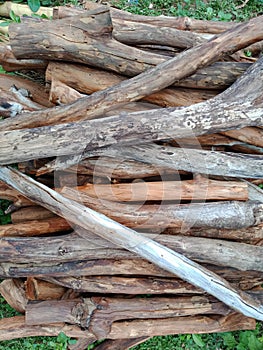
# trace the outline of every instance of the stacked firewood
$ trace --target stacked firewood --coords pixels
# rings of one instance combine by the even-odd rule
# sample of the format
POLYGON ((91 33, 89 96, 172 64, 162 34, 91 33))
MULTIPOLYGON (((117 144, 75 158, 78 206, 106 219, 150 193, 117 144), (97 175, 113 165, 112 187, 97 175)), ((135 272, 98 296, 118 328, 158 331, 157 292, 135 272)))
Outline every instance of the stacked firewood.
POLYGON ((0 226, 0 278, 0 292, 8 303, 23 315, 0 320, 0 340, 39 335, 56 335, 62 332, 78 340, 72 349, 83 349, 97 340, 106 339, 95 349, 127 349, 155 335, 220 332, 255 328, 256 320, 263 320, 263 259, 263 194, 260 186, 263 182, 263 61, 259 54, 262 49, 263 31, 262 15, 242 24, 201 21, 188 18, 148 17, 134 15, 109 7, 87 2, 84 9, 60 7, 52 10, 52 21, 27 17, 21 23, 9 25, 8 37, 0 46, 0 63, 6 71, 19 71, 21 76, 1 75, 0 124, 0 198, 10 200, 10 205, 6 212, 10 214, 12 223, 0 226), (246 57, 244 52, 249 50, 253 57, 246 57))

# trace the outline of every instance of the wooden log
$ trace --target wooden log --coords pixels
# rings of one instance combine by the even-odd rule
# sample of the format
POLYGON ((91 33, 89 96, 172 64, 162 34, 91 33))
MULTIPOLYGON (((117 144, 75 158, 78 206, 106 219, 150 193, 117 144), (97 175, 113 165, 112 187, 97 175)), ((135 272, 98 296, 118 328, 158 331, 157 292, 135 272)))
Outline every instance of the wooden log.
MULTIPOLYGON (((62 103, 70 103, 83 96, 80 92, 88 94, 108 88, 125 80, 125 78, 116 74, 88 67, 81 65, 51 62, 50 62, 46 71, 46 77, 47 81, 51 81, 50 95, 50 99, 54 104, 58 101, 62 103)), ((219 92, 202 89, 167 88, 161 91, 145 97, 143 100, 165 107, 173 106, 192 105, 190 104, 201 102, 213 97, 219 92)))
POLYGON ((160 63, 165 60, 162 56, 155 54, 145 52, 136 48, 125 45, 117 41, 112 38, 112 23, 109 8, 104 5, 99 8, 85 13, 79 16, 72 16, 67 18, 50 21, 45 21, 44 25, 47 30, 45 39, 41 33, 43 26, 43 21, 37 23, 34 21, 9 26, 9 33, 11 48, 16 58, 35 58, 49 60, 52 51, 52 60, 59 60, 82 63, 97 67, 127 74, 128 75, 134 75, 143 71, 151 65, 160 63), (29 38, 27 29, 32 33, 29 38), (38 41, 42 45, 35 45, 38 41), (21 42, 25 43, 21 46, 21 42))
POLYGON ((30 326, 25 323, 25 316, 14 316, 16 317, 4 318, 0 320, 0 339, 1 341, 14 339, 33 336, 56 336, 62 332, 69 337, 78 338, 89 338, 93 341, 97 340, 94 335, 86 331, 80 330, 82 329, 75 325, 68 325, 64 323, 51 324, 43 326, 44 325, 36 326, 30 326))
POLYGON ((129 45, 151 44, 162 45, 164 44, 168 46, 180 48, 182 49, 189 48, 202 43, 206 41, 202 36, 192 32, 188 31, 184 31, 169 27, 158 27, 153 25, 142 23, 118 19, 114 19, 113 24, 113 37, 120 42, 129 45))
MULTIPOLYGON (((52 261, 56 263, 68 261, 72 262, 77 259, 82 260, 107 259, 136 259, 136 255, 121 249, 100 239, 94 242, 95 238, 93 237, 86 239, 81 237, 69 235, 69 236, 33 238, 2 238, 0 246, 1 255, 0 260, 2 263, 6 262, 21 263, 25 262, 46 263, 52 261)), ((145 239, 153 238, 157 242, 188 257, 198 262, 212 264, 220 266, 229 266, 243 271, 250 270, 263 272, 263 267, 259 257, 262 255, 263 246, 259 246, 247 245, 243 243, 231 242, 206 238, 179 236, 153 235, 144 235, 145 239), (224 256, 222 256, 222 250, 224 250, 224 256)), ((86 232, 80 231, 83 237, 86 232)))
MULTIPOLYGON (((172 86, 178 88, 170 90, 171 86, 168 90, 165 89, 164 91, 176 93, 178 98, 184 98, 185 102, 187 99, 186 94, 183 94, 184 90, 186 92, 189 90, 178 89, 184 87, 189 88, 194 97, 196 96, 195 91, 200 95, 203 89, 205 94, 212 90, 216 90, 215 93, 219 90, 223 90, 236 81, 251 65, 250 63, 234 62, 216 62, 209 66, 197 70, 197 72, 190 76, 177 81, 173 82, 172 86)), ((124 77, 116 73, 104 71, 82 65, 69 63, 62 63, 50 62, 46 71, 46 81, 52 81, 53 77, 81 92, 90 94, 94 92, 108 88, 110 86, 118 84, 125 79, 124 77)), ((175 99, 173 99, 167 94, 162 94, 160 91, 152 95, 153 97, 158 96, 168 99, 169 96, 172 102, 175 103, 175 99)), ((152 99, 151 95, 144 98, 146 99, 152 99)))
POLYGON ((3 67, 6 71, 11 71, 28 69, 29 70, 44 70, 47 66, 48 62, 38 59, 17 59, 14 55, 10 45, 6 44, 0 44, 0 62, 3 67))
MULTIPOLYGON (((66 236, 68 237, 48 238, 50 237, 38 239, 28 238, 21 239, 17 238, 3 238, 0 245, 1 255, 1 262, 10 262, 21 263, 25 262, 46 263, 50 261, 56 262, 73 261, 77 259, 87 260, 102 259, 135 259, 135 255, 120 249, 113 245, 107 246, 104 241, 99 240, 94 244, 90 239, 86 240, 75 236, 66 236), (19 254, 15 252, 19 250, 19 254), (107 250, 111 247, 110 251, 107 250)), ((163 244, 171 249, 175 250, 193 260, 203 263, 208 263, 220 266, 229 266, 241 270, 246 270, 263 271, 262 264, 258 262, 262 253, 263 247, 259 246, 247 245, 243 243, 231 242, 205 238, 159 235, 146 235, 147 238, 154 238, 156 242, 163 244), (221 257, 222 248, 225 256, 221 257)), ((84 231, 81 231, 82 236, 84 231)))
POLYGON ((247 143, 260 147, 263 147, 263 130, 259 128, 251 127, 247 127, 242 129, 236 130, 230 130, 222 133, 225 135, 241 141, 247 143))
POLYGON ((71 300, 57 300, 41 301, 27 304, 26 311, 26 323, 29 325, 37 325, 61 322, 80 325, 82 327, 97 335, 100 328, 100 336, 103 332, 106 338, 113 322, 121 320, 138 319, 158 319, 191 316, 200 314, 207 315, 212 314, 225 315, 229 314, 230 309, 222 303, 213 298, 200 295, 195 296, 187 296, 165 297, 161 298, 155 297, 151 297, 147 298, 143 297, 124 298, 110 297, 94 297, 71 300))
POLYGON ((65 287, 57 285, 54 284, 46 281, 39 280, 33 277, 28 277, 25 285, 26 287, 26 291, 25 289, 27 299, 30 300, 44 300, 61 299, 65 293, 67 289, 65 287))
POLYGON ((54 214, 50 211, 40 206, 28 206, 28 207, 20 209, 11 213, 11 220, 13 224, 18 224, 34 220, 43 220, 51 218, 55 217, 54 216, 54 214))
MULTIPOLYGON (((30 122, 28 122, 29 118, 25 117, 26 113, 22 116, 17 117, 14 123, 0 123, 0 130, 4 130, 37 126, 86 118, 93 118, 100 115, 112 108, 113 103, 117 107, 116 100, 116 95, 119 103, 135 101, 160 90, 170 85, 174 82, 194 73, 198 68, 203 67, 215 61, 228 52, 232 52, 239 49, 260 38, 255 30, 258 20, 259 24, 259 28, 262 23, 261 18, 258 17, 253 19, 246 24, 242 24, 231 30, 225 32, 218 37, 208 42, 188 50, 182 53, 173 59, 166 61, 154 68, 150 69, 143 73, 116 86, 97 93, 92 95, 91 99, 86 98, 80 99, 69 106, 62 108, 44 111, 40 114, 30 114, 30 122), (187 56, 187 61, 191 61, 192 65, 185 65, 185 60, 187 56), (120 98, 120 90, 122 93, 120 98)), ((240 127, 245 126, 249 125, 240 125, 240 127)), ((180 135, 183 137, 187 135, 180 135)))
POLYGON ((1 199, 5 199, 13 202, 13 205, 18 208, 23 207, 29 206, 33 205, 33 202, 21 195, 21 193, 8 186, 3 182, 1 180, 0 185, 0 197, 1 199))
MULTIPOLYGON (((158 16, 145 16, 132 14, 115 8, 111 8, 111 13, 114 19, 117 18, 123 20, 129 20, 134 22, 145 23, 153 25, 160 27, 170 27, 180 29, 180 30, 195 31, 203 33, 203 32, 216 34, 232 28, 236 26, 236 23, 230 22, 219 22, 199 20, 187 17, 180 17, 158 16)), ((89 1, 85 3, 85 9, 88 10, 94 9, 98 7, 98 4, 89 1)), ((67 9, 59 8, 60 17, 64 13, 71 14, 67 9)))
MULTIPOLYGON (((159 110, 116 116, 74 124, 38 128, 33 134, 31 130, 8 131, 0 132, 0 164, 12 163, 42 157, 75 154, 77 149, 80 154, 83 149, 87 150, 112 145, 120 142, 125 143, 142 142, 161 139, 199 136, 205 134, 237 128, 262 125, 262 107, 260 107, 261 86, 263 82, 260 78, 263 73, 261 68, 262 60, 261 58, 240 79, 227 90, 213 99, 193 106, 165 109, 161 110, 162 119, 159 110), (240 105, 240 99, 246 102, 240 105)), ((6 128, 21 127, 21 116, 18 116, 14 124, 7 126, 7 121, 0 123, 0 131, 6 128)), ((76 103, 83 101, 79 99, 76 103)))
POLYGON ((9 90, 14 84, 18 89, 27 89, 33 102, 35 102, 42 106, 49 107, 53 106, 54 105, 50 102, 48 98, 48 94, 44 86, 38 83, 32 81, 28 79, 22 78, 18 76, 13 76, 5 74, 0 74, 0 80, 1 88, 5 90, 5 91, 9 90))
POLYGON ((176 234, 174 235, 182 234, 186 236, 203 237, 219 239, 223 239, 246 243, 256 245, 263 245, 263 225, 261 224, 256 226, 251 227, 237 230, 227 229, 221 229, 209 228, 201 229, 192 227, 190 228, 186 228, 182 233, 181 229, 175 228, 168 228, 162 233, 171 234, 176 234))
POLYGON ((80 277, 46 277, 47 280, 52 282, 57 285, 72 289, 77 292, 86 293, 125 294, 135 295, 142 294, 151 294, 155 295, 162 294, 203 294, 202 290, 195 287, 179 279, 173 278, 151 277, 137 277, 129 276, 131 277, 109 276, 84 276, 80 277))
POLYGON ((48 218, 40 220, 31 220, 19 222, 16 225, 15 223, 11 224, 1 225, 0 228, 0 237, 10 237, 17 236, 15 237, 28 236, 35 236, 48 234, 68 231, 72 229, 69 223, 65 219, 58 217, 53 217, 48 218))
MULTIPOLYGON (((172 282, 174 283, 175 277, 170 273, 144 260, 140 260, 138 265, 138 259, 129 260, 125 259, 113 260, 115 259, 96 259, 96 260, 67 262, 39 264, 35 263, 22 264, 4 263, 0 263, 0 274, 1 278, 15 278, 35 276, 36 277, 49 280, 51 276, 58 277, 72 277, 73 274, 75 277, 88 276, 109 276, 122 275, 123 277, 154 276, 154 278, 158 277, 173 278, 172 282)), ((227 268, 220 268, 213 265, 205 265, 211 270, 215 272, 230 282, 234 286, 242 290, 250 290, 261 285, 263 281, 263 273, 256 271, 239 271, 235 269, 227 268)), ((192 290, 193 288, 189 283, 189 289, 192 290)))
POLYGON ((168 318, 160 320, 135 320, 120 322, 122 321, 112 323, 111 332, 106 336, 111 339, 118 339, 122 334, 122 338, 134 337, 150 335, 153 336, 157 335, 178 334, 183 334, 187 333, 196 334, 233 331, 238 330, 254 329, 255 325, 254 320, 235 313, 227 316, 216 317, 200 316, 191 316, 183 318, 168 318))
POLYGON ((24 195, 38 203, 50 209, 57 214, 66 216, 68 220, 82 227, 86 230, 90 230, 101 237, 150 261, 162 268, 177 275, 181 278, 203 289, 220 300, 224 300, 224 303, 250 317, 263 320, 263 309, 260 303, 252 297, 247 294, 232 287, 228 282, 209 270, 197 264, 183 256, 128 228, 119 224, 103 215, 96 212, 75 202, 71 201, 52 190, 19 172, 14 169, 0 167, 0 179, 18 190, 24 195), (63 213, 60 212, 63 207, 63 213))
POLYGON ((244 203, 237 202, 193 203, 184 205, 180 204, 167 204, 163 203, 159 205, 137 203, 133 205, 128 203, 118 203, 101 199, 93 198, 86 194, 70 188, 63 188, 62 193, 68 198, 77 201, 117 221, 126 226, 135 228, 137 230, 142 230, 148 228, 155 231, 155 233, 160 232, 169 227, 177 228, 177 232, 183 233, 193 227, 204 228, 213 228, 238 229, 247 228, 256 224, 260 221, 260 217, 256 214, 260 206, 256 205, 253 201, 244 203))
MULTIPOLYGON (((167 145, 163 146, 154 144, 154 143, 136 146, 123 147, 111 147, 105 150, 104 149, 96 151, 92 154, 97 156, 102 155, 118 158, 120 162, 124 159, 140 161, 161 167, 166 166, 175 170, 182 170, 197 173, 232 177, 251 178, 262 178, 263 157, 256 155, 249 155, 227 152, 208 151, 202 150, 198 140, 194 139, 197 149, 181 148, 175 148, 167 145)), ((179 139, 177 143, 180 147, 184 147, 184 140, 179 139)), ((103 162, 104 158, 99 158, 97 162, 98 168, 103 162)), ((244 131, 251 128, 243 128, 236 133, 246 132, 244 131)), ((230 134, 237 132, 234 130, 229 132, 230 134)), ((80 156, 85 158, 85 152, 80 156)), ((89 156, 93 155, 89 152, 89 156)), ((262 130, 260 129, 253 128, 257 130, 262 130)))
POLYGON ((198 177, 192 180, 178 181, 168 181, 138 182, 114 184, 87 184, 83 186, 80 186, 76 189, 92 197, 109 200, 109 201, 128 202, 138 202, 143 203, 147 201, 188 200, 189 201, 195 200, 199 201, 208 200, 242 200, 244 201, 248 199, 247 185, 243 183, 231 181, 231 182, 212 180, 202 177, 198 177))
POLYGON ((27 298, 26 296, 24 282, 20 279, 5 279, 7 280, 3 280, 0 284, 0 292, 6 301, 12 308, 21 313, 25 313, 25 307, 27 303, 27 298))

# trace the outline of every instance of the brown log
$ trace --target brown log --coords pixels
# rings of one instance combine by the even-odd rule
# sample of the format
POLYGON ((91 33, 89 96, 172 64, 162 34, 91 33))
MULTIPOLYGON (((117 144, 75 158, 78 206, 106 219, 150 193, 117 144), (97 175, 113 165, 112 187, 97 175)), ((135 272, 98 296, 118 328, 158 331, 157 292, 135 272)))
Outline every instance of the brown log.
POLYGON ((207 315, 212 314, 225 315, 229 314, 230 309, 222 303, 213 298, 201 295, 194 296, 185 296, 165 297, 161 298, 155 297, 151 297, 147 298, 138 296, 133 298, 95 297, 70 300, 57 300, 41 301, 27 304, 26 309, 26 323, 29 325, 37 325, 61 322, 79 325, 97 336, 106 338, 112 323, 120 320, 139 319, 149 319, 176 318, 182 316, 192 316, 200 314, 207 315))
POLYGON ((140 182, 113 184, 106 185, 102 184, 87 184, 83 186, 79 186, 77 190, 86 194, 92 197, 114 201, 125 202, 138 202, 143 203, 147 201, 186 200, 196 200, 200 201, 207 200, 247 200, 248 198, 247 185, 239 182, 226 182, 211 180, 203 177, 199 177, 192 180, 179 181, 147 182, 140 182))
POLYGON ((28 277, 25 285, 26 287, 26 291, 25 289, 27 299, 30 300, 46 300, 57 299, 61 299, 65 293, 67 289, 65 287, 57 285, 54 284, 46 281, 39 280, 33 277, 28 277))
MULTIPOLYGON (((72 229, 69 223, 65 219, 58 217, 52 217, 45 219, 33 220, 29 220, 11 224, 3 225, 0 226, 0 237, 10 237, 17 236, 15 237, 24 236, 35 236, 54 233, 60 232, 64 232, 72 229)), ((43 212, 44 214, 44 209, 43 212)))
POLYGON ((72 289, 75 291, 85 293, 123 294, 129 294, 131 295, 144 294, 203 294, 202 290, 195 287, 179 279, 173 278, 149 277, 137 277, 129 276, 131 277, 107 276, 83 276, 81 277, 47 277, 47 279, 57 285, 72 289))
POLYGON ((54 105, 49 101, 48 94, 44 86, 38 83, 28 79, 22 78, 18 76, 13 76, 5 74, 0 74, 0 82, 1 88, 7 91, 14 85, 19 89, 25 89, 28 91, 33 102, 35 102, 42 106, 48 107, 52 107, 54 105))
MULTIPOLYGON (((236 23, 230 22, 219 22, 199 20, 187 17, 179 17, 157 16, 148 16, 136 15, 111 7, 111 13, 114 18, 125 20, 129 20, 134 22, 145 23, 161 27, 169 27, 176 28, 182 30, 188 30, 200 32, 215 33, 215 34, 227 30, 236 26, 236 23)), ((84 6, 86 10, 90 10, 98 7, 98 4, 94 3, 90 1, 87 1, 84 6)), ((60 17, 63 13, 61 12, 70 14, 71 11, 61 8, 59 9, 60 17)))
POLYGON ((29 206, 34 205, 32 201, 21 195, 21 193, 12 188, 8 186, 3 182, 1 180, 0 185, 0 197, 1 199, 5 199, 13 202, 13 205, 17 208, 29 206))
POLYGON ((25 313, 25 307, 27 303, 27 298, 26 296, 24 283, 22 280, 18 279, 5 279, 7 280, 3 280, 0 284, 0 292, 6 301, 12 308, 21 313, 25 313))
MULTIPOLYGON (((112 145, 120 142, 129 143, 171 138, 191 137, 221 131, 248 126, 255 126, 262 125, 262 119, 260 103, 260 98, 262 90, 260 85, 263 79, 259 79, 263 73, 261 69, 262 59, 259 59, 244 76, 223 93, 208 101, 191 106, 178 108, 162 109, 160 119, 160 110, 149 111, 125 115, 116 116, 74 124, 39 128, 37 133, 26 130, 3 132, 0 141, 1 152, 0 157, 0 164, 12 163, 42 157, 71 154, 75 154, 77 149, 80 154, 82 149, 87 151, 96 148, 112 145), (240 106, 240 100, 246 101, 240 106), (57 136, 63 134, 63 138, 57 136), (19 151, 16 149, 19 144, 19 151), (92 128, 93 133, 89 132, 92 128)), ((20 116, 15 119, 16 127, 22 127, 20 116)), ((0 123, 1 130, 7 127, 7 121, 0 123)), ((72 106, 81 100, 76 101, 72 106)))
POLYGON ((263 148, 263 130, 259 128, 251 127, 247 127, 242 129, 236 130, 230 130, 222 133, 222 134, 230 137, 241 141, 247 143, 263 148))
MULTIPOLYGON (((174 82, 192 74, 199 68, 203 67, 217 60, 223 55, 230 51, 233 52, 261 38, 255 30, 258 23, 258 29, 262 23, 261 18, 257 17, 245 24, 238 25, 234 29, 222 33, 219 37, 201 45, 188 50, 182 53, 173 59, 166 61, 154 68, 150 69, 134 78, 98 93, 90 98, 86 98, 80 99, 69 106, 57 109, 42 111, 41 115, 30 113, 30 122, 28 122, 29 118, 26 118, 26 113, 22 116, 17 117, 15 123, 2 123, 0 130, 37 126, 86 118, 90 118, 98 116, 111 109, 113 104, 116 106, 116 95, 117 93, 119 103, 135 101, 160 90, 170 85, 174 82), (188 61, 192 61, 192 65, 185 65, 186 56, 188 61), (107 102, 106 93, 109 100, 107 102), (120 90, 122 93, 120 98, 120 90)), ((30 31, 30 39, 33 35, 30 31)), ((69 23, 66 21, 67 29, 69 23)), ((26 26, 27 34, 29 28, 26 26)), ((20 39, 17 43, 21 44, 20 39)), ((79 26, 79 22, 75 25, 79 26)), ((240 125, 241 127, 248 125, 240 125)), ((182 137, 187 135, 180 135, 182 137)))
MULTIPOLYGON (((0 245, 0 260, 2 263, 7 262, 19 263, 28 262, 42 263, 55 262, 57 263, 66 261, 104 259, 136 259, 136 255, 123 249, 119 249, 116 245, 109 243, 105 240, 97 239, 93 236, 87 237, 87 239, 73 235, 66 236, 34 238, 2 238, 0 245)), ((263 246, 255 246, 242 243, 233 242, 204 238, 194 237, 163 235, 152 234, 148 235, 144 234, 145 240, 151 238, 163 245, 182 254, 189 258, 202 263, 206 263, 221 266, 227 266, 235 268, 239 270, 263 271, 263 264, 260 260, 263 250, 263 246), (222 257, 222 250, 225 252, 222 257)), ((86 234, 83 230, 79 230, 82 237, 86 234)))
MULTIPOLYGON (((124 80, 124 78, 105 71, 96 70, 88 67, 77 65, 51 62, 48 67, 46 75, 48 74, 48 80, 51 79, 50 100, 54 103, 71 103, 84 96, 81 92, 88 94, 107 88, 124 80)), ((213 97, 217 94, 217 91, 194 89, 170 88, 143 98, 144 100, 164 107, 174 106, 192 105, 190 104, 201 102, 213 97)), ((117 114, 116 113, 115 109, 111 112, 117 114)))
POLYGON ((37 59, 17 59, 14 55, 10 45, 8 45, 0 44, 0 62, 4 69, 7 71, 24 70, 24 69, 31 70, 44 70, 47 66, 48 62, 46 61, 41 60, 37 59))
POLYGON ((194 203, 184 205, 168 204, 163 203, 159 205, 136 203, 135 204, 119 203, 105 200, 102 198, 93 198, 86 194, 70 188, 63 188, 62 193, 68 198, 79 202, 129 227, 133 227, 138 230, 148 228, 157 233, 168 227, 177 227, 178 232, 187 230, 194 227, 211 228, 216 228, 239 229, 251 226, 257 224, 260 219, 256 213, 259 207, 252 202, 241 203, 237 202, 194 203))
POLYGON ((87 332, 82 330, 78 326, 74 325, 68 325, 64 323, 51 324, 43 326, 30 326, 25 323, 25 316, 16 316, 9 318, 4 318, 0 320, 0 340, 7 340, 20 338, 34 336, 56 336, 62 332, 69 337, 78 338, 86 338, 90 337, 91 341, 95 341, 96 339, 93 334, 87 332))
POLYGON ((52 218, 54 217, 54 214, 48 210, 40 206, 28 206, 28 207, 20 209, 11 213, 11 220, 13 224, 17 224, 29 221, 36 220, 42 220, 52 218))
POLYGON ((196 334, 220 332, 227 332, 237 330, 255 329, 255 322, 253 319, 245 317, 235 313, 227 316, 216 317, 200 316, 190 316, 182 318, 169 318, 158 320, 135 320, 120 322, 122 321, 112 323, 111 332, 106 336, 113 339, 133 337, 162 335, 173 334, 183 334, 187 333, 196 334))

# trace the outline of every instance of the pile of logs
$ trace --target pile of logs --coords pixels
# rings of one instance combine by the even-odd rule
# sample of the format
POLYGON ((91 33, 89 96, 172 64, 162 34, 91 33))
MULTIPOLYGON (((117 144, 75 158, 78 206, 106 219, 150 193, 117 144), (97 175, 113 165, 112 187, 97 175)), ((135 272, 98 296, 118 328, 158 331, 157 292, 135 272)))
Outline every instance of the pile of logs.
MULTIPOLYGON (((263 39, 263 15, 240 24, 203 21, 188 18, 148 17, 133 15, 110 7, 87 2, 84 9, 63 7, 51 9, 53 20, 27 17, 8 27, 8 34, 0 45, 0 63, 7 72, 16 71, 19 75, 1 75, 0 122, 0 198, 10 200, 10 205, 6 211, 12 223, 0 226, 0 292, 7 302, 22 315, 0 320, 0 340, 39 335, 54 336, 62 332, 78 341, 70 349, 79 350, 96 341, 104 339, 95 349, 127 349, 155 335, 221 332, 255 328, 256 320, 263 321, 263 193, 260 186, 263 182, 263 59, 260 55, 263 39), (246 50, 253 54, 249 58, 244 54, 246 50)), ((6 2, 0 9, 9 12, 11 4, 6 2)))

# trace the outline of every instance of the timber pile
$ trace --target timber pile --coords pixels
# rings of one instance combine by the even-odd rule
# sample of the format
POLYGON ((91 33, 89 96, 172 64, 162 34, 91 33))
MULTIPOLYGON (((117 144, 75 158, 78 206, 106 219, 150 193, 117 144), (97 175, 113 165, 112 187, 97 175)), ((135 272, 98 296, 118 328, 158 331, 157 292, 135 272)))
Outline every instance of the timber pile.
POLYGON ((92 3, 86 3, 87 10, 62 7, 54 10, 52 21, 28 18, 9 26, 9 41, 0 45, 0 64, 8 71, 16 70, 45 73, 46 85, 16 76, 1 75, 0 140, 0 197, 12 202, 7 210, 13 223, 0 226, 0 275, 2 279, 0 291, 8 303, 24 315, 0 320, 0 340, 36 335, 56 335, 62 332, 79 340, 71 349, 83 349, 98 339, 106 339, 95 349, 126 349, 155 335, 220 332, 255 328, 255 320, 263 320, 263 260, 263 193, 257 185, 263 183, 263 59, 258 54, 262 47, 263 33, 263 15, 241 24, 200 21, 187 18, 151 17, 139 16, 92 3), (254 57, 247 60, 242 50, 248 46, 254 57), (18 163, 18 170, 7 165, 18 163))

